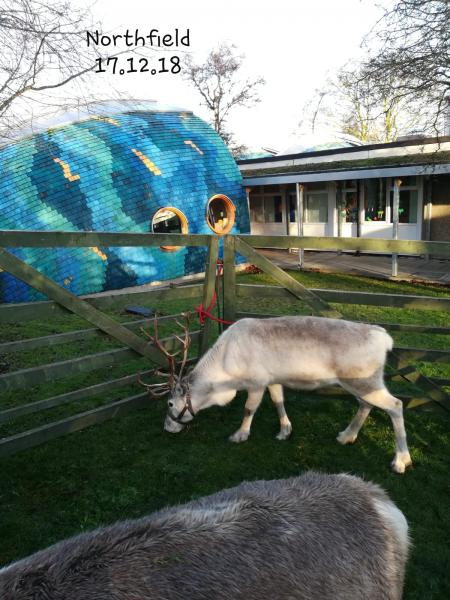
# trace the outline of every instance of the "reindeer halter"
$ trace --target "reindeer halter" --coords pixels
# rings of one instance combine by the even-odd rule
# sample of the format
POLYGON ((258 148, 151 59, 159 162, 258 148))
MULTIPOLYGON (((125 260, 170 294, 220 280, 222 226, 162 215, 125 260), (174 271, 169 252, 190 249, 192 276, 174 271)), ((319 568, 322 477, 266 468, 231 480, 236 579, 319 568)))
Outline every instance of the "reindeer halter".
POLYGON ((187 410, 193 417, 195 417, 195 413, 192 406, 190 388, 188 384, 187 386, 186 393, 184 397, 185 404, 180 412, 176 418, 169 409, 168 413, 167 413, 170 419, 180 424, 184 424, 182 419, 187 410))

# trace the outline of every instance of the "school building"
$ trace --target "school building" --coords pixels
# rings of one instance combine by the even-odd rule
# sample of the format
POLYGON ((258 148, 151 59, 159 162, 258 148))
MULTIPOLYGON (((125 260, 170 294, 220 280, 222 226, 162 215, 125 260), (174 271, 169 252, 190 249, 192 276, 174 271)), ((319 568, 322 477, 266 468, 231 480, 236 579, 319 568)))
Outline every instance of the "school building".
POLYGON ((248 198, 252 234, 269 235, 297 235, 316 236, 373 237, 389 239, 393 237, 396 203, 394 197, 398 198, 398 239, 417 240, 450 241, 450 136, 438 138, 410 138, 388 143, 340 147, 238 161, 248 198), (299 211, 303 218, 298 220, 299 211))

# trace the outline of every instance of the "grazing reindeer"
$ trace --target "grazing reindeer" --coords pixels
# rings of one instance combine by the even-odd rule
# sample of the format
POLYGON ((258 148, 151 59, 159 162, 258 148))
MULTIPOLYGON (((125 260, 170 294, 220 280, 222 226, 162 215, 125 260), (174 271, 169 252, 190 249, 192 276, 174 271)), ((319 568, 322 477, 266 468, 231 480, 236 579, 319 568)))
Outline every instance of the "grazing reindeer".
POLYGON ((234 398, 238 390, 248 390, 244 416, 241 426, 229 439, 234 442, 243 442, 249 437, 251 423, 267 386, 278 412, 281 428, 277 439, 287 439, 292 428, 284 407, 282 385, 295 389, 311 390, 324 386, 338 384, 355 396, 359 402, 358 412, 347 428, 338 435, 337 440, 343 444, 355 442, 360 429, 373 406, 384 409, 391 418, 396 438, 396 453, 392 463, 393 470, 402 474, 411 462, 406 440, 402 402, 390 394, 385 385, 383 375, 387 351, 392 349, 393 340, 383 328, 373 325, 319 317, 279 317, 264 319, 242 319, 228 328, 197 364, 191 373, 175 380, 172 373, 165 430, 177 433, 201 410, 213 405, 225 405, 234 398))
POLYGON ((407 523, 404 516, 380 487, 352 476, 308 473, 284 480, 249 482, 181 506, 166 509, 141 519, 122 522, 64 541, 0 570, 0 599, 5 600, 255 600, 274 598, 281 600, 400 600, 409 545, 407 523))

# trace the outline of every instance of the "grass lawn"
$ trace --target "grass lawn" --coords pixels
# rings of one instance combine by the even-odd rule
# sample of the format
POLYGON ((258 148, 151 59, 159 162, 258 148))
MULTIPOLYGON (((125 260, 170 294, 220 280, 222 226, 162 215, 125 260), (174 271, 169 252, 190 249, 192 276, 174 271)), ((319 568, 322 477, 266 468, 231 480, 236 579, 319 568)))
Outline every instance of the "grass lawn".
MULTIPOLYGON (((414 466, 403 477, 392 473, 388 467, 394 453, 394 437, 389 418, 379 411, 373 410, 354 446, 341 447, 334 438, 348 423, 356 408, 356 401, 336 396, 288 391, 286 407, 295 431, 287 442, 275 440, 278 425, 275 411, 266 397, 255 419, 251 437, 247 443, 235 445, 226 440, 238 427, 243 413, 244 394, 223 409, 212 408, 200 414, 186 430, 176 435, 163 432, 165 400, 149 401, 146 409, 0 460, 0 565, 31 553, 67 536, 116 520, 141 516, 164 506, 186 501, 236 484, 246 479, 269 479, 287 477, 312 469, 329 472, 349 472, 377 482, 386 488, 408 519, 414 544, 406 578, 405 599, 450 599, 450 487, 449 416, 445 411, 433 408, 406 411, 405 419, 414 466)), ((140 359, 19 391, 10 392, 1 399, 2 409, 148 368, 147 360, 140 359)), ((436 296, 450 296, 450 290, 438 287, 386 282, 348 275, 341 276, 315 273, 294 273, 308 287, 436 296)), ((109 349, 117 345, 100 337, 85 342, 0 357, 0 367, 5 372, 109 349)), ((449 326, 449 313, 341 305, 335 305, 351 319, 449 326)), ((0 425, 0 435, 6 435, 69 415, 141 391, 135 384, 111 395, 103 395, 0 425)), ((49 322, 33 322, 2 327, 0 342, 87 327, 87 325, 73 316, 49 322)), ((284 314, 307 313, 306 307, 261 299, 250 304, 240 301, 239 310, 284 314)), ((448 349, 448 336, 395 333, 397 344, 448 349)), ((448 364, 424 363, 421 368, 429 375, 450 378, 448 364)), ((194 307, 195 303, 171 302, 157 308, 167 314, 194 307)), ((241 275, 237 282, 270 283, 265 275, 241 275)), ((111 312, 119 320, 128 320, 132 318, 111 312)), ((161 334, 173 330, 168 324, 161 334)))

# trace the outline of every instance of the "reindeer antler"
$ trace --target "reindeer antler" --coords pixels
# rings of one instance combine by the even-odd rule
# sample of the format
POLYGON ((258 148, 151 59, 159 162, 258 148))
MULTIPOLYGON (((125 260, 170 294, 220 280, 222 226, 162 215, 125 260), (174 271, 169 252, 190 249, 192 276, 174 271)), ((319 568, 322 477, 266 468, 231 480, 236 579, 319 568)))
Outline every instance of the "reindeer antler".
POLYGON ((182 377, 185 366, 187 361, 188 353, 189 348, 191 343, 191 339, 189 331, 190 321, 191 314, 188 311, 187 313, 181 313, 185 320, 185 324, 184 325, 177 320, 176 319, 176 324, 183 329, 184 333, 184 339, 182 339, 176 335, 176 339, 182 344, 183 352, 183 356, 178 374, 179 375, 174 374, 178 382, 182 377))
POLYGON ((163 383, 148 384, 142 381, 140 373, 137 380, 145 387, 152 396, 157 397, 163 396, 174 388, 176 382, 180 380, 186 363, 191 339, 189 333, 190 313, 181 313, 185 320, 185 325, 176 320, 176 324, 181 327, 184 332, 184 339, 177 335, 173 336, 181 343, 182 347, 174 353, 170 353, 161 342, 158 335, 158 327, 157 316, 155 315, 153 326, 153 336, 142 328, 140 329, 146 337, 150 339, 152 344, 156 346, 166 357, 168 362, 168 373, 163 372, 156 369, 151 374, 164 377, 168 377, 168 381, 163 383), (178 374, 175 373, 175 358, 181 354, 183 352, 180 369, 178 374))

